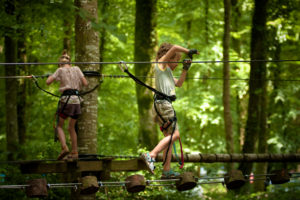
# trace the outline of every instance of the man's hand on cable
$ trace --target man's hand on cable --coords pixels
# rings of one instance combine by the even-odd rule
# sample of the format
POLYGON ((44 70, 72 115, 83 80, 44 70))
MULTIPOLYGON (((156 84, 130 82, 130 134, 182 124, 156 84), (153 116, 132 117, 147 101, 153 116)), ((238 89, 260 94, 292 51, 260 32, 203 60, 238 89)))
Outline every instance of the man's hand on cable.
POLYGON ((191 59, 184 59, 183 62, 183 69, 187 71, 188 71, 191 65, 192 61, 191 59))
POLYGON ((193 54, 199 54, 198 50, 196 49, 190 49, 188 53, 187 54, 191 60, 192 58, 193 60, 193 54))

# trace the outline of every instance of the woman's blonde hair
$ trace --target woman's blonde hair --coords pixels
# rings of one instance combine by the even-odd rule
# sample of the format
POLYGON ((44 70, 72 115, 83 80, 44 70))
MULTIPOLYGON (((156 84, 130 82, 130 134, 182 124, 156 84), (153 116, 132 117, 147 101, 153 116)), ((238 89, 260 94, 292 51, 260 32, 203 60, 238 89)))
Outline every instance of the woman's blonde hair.
MULTIPOLYGON (((65 49, 64 49, 61 56, 59 57, 59 61, 60 63, 62 58, 66 58, 70 61, 68 62, 71 62, 71 59, 69 55, 68 54, 67 50, 65 49)), ((57 65, 60 67, 61 65, 62 64, 57 65)))

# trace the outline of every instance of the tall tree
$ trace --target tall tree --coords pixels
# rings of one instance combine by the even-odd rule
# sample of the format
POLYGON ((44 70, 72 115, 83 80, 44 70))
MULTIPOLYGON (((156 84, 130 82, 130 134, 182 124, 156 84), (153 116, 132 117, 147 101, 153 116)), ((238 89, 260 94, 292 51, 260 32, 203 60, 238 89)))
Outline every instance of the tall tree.
MULTIPOLYGON (((17 151, 19 138, 18 137, 18 130, 17 99, 17 90, 18 92, 17 82, 13 79, 5 79, 5 85, 6 117, 6 138, 7 142, 8 160, 13 160, 17 151)), ((17 42, 15 38, 15 34, 16 34, 14 29, 10 27, 6 27, 5 40, 4 38, 5 58, 5 62, 10 63, 15 63, 17 60, 17 42)), ((7 0, 5 3, 5 10, 7 14, 14 18, 15 6, 15 1, 11 1, 7 0)), ((16 66, 6 65, 5 68, 5 76, 15 76, 17 71, 16 70, 16 66)))
MULTIPOLYGON (((108 16, 107 9, 109 5, 109 1, 108 0, 104 0, 100 2, 101 20, 100 24, 101 22, 103 25, 107 24, 108 16)), ((105 49, 106 40, 106 36, 107 34, 105 29, 103 26, 100 31, 100 50, 99 48, 100 54, 100 59, 99 57, 100 62, 103 62, 104 60, 103 53, 105 49)), ((102 73, 104 65, 100 65, 100 73, 102 73)))
MULTIPOLYGON (((266 128, 265 130, 266 122, 266 89, 266 62, 251 62, 250 72, 249 89, 248 119, 247 120, 246 129, 245 140, 243 148, 243 153, 251 153, 255 152, 255 148, 258 138, 258 134, 265 141, 266 128)), ((267 56, 267 51, 266 34, 267 6, 268 0, 255 0, 254 11, 252 21, 251 44, 251 60, 266 60, 267 56)), ((252 167, 252 163, 241 163, 240 168, 245 175, 251 173, 252 167)))
MULTIPOLYGON (((230 79, 229 81, 230 75, 230 68, 229 59, 230 39, 230 35, 231 13, 231 0, 224 0, 224 12, 225 10, 224 17, 224 25, 223 46, 223 62, 224 60, 223 67, 223 98, 224 116, 226 147, 228 153, 233 153, 234 151, 233 133, 232 128, 232 119, 230 107, 230 79)), ((229 171, 234 168, 233 167, 233 163, 228 165, 228 171, 229 171)))
MULTIPOLYGON (((241 8, 241 1, 235 0, 231 0, 231 32, 231 46, 238 58, 242 57, 241 48, 242 41, 241 43, 241 37, 239 33, 240 30, 241 32, 241 15, 242 17, 241 8)), ((240 153, 244 142, 245 128, 245 122, 247 110, 247 101, 245 97, 247 95, 240 96, 239 91, 239 89, 236 89, 236 109, 237 119, 235 124, 236 124, 237 135, 239 139, 239 143, 234 145, 236 148, 235 151, 240 153)), ((235 67, 234 65, 233 68, 235 67)))
POLYGON ((204 15, 205 28, 205 33, 204 31, 205 37, 205 44, 209 45, 209 0, 205 0, 205 6, 204 8, 205 12, 204 10, 205 16, 204 15))
MULTIPOLYGON (((231 11, 232 9, 231 16, 232 20, 231 27, 232 27, 231 32, 233 32, 237 33, 239 29, 238 29, 240 25, 239 23, 241 15, 241 12, 239 6, 238 0, 231 0, 231 11)), ((239 57, 241 53, 241 43, 239 38, 235 37, 231 37, 232 41, 232 47, 238 55, 239 57)))
MULTIPOLYGON (((97 0, 92 0, 88 1, 84 0, 75 0, 75 5, 78 10, 75 21, 75 57, 76 61, 81 62, 95 62, 99 61, 99 37, 98 33, 94 30, 92 24, 98 21, 98 9, 97 0)), ((98 90, 94 90, 94 91, 84 96, 84 101, 82 107, 82 114, 78 122, 79 129, 78 136, 78 148, 80 154, 97 154, 97 128, 98 106, 97 100, 98 94, 98 90)), ((88 65, 82 65, 80 66, 82 70, 99 71, 99 65, 88 65)), ((88 80, 89 84, 86 90, 92 89, 98 82, 98 78, 89 78, 88 80)), ((94 199, 95 195, 91 195, 83 196, 81 195, 76 197, 79 199, 94 199)))
MULTIPOLYGON (((65 48, 69 54, 72 52, 71 49, 71 43, 73 22, 73 12, 67 12, 63 14, 64 31, 63 46, 64 50, 65 48)), ((64 0, 63 7, 64 10, 70 9, 70 7, 73 1, 71 0, 64 0)))
MULTIPOLYGON (((18 96, 17 100, 18 102, 17 106, 18 116, 18 129, 19 141, 20 145, 24 145, 25 144, 26 136, 26 121, 27 99, 27 91, 28 83, 27 81, 23 79, 19 79, 18 84, 18 92, 17 96, 18 96)), ((18 62, 25 63, 27 62, 26 43, 25 27, 22 25, 26 23, 25 20, 27 9, 23 8, 27 6, 26 4, 29 2, 22 0, 17 0, 17 10, 18 8, 17 17, 17 22, 18 26, 17 33, 18 38, 17 43, 17 58, 18 62), (22 8, 23 10, 21 11, 22 8)), ((28 73, 28 66, 26 65, 22 65, 17 68, 18 70, 17 74, 22 75, 27 75, 28 73)))
MULTIPOLYGON (((156 27, 156 14, 157 10, 156 6, 157 0, 136 0, 136 7, 135 30, 135 35, 134 58, 135 61, 149 61, 153 59, 154 53, 154 49, 157 43, 155 27, 156 27)), ((136 92, 138 105, 139 119, 139 139, 141 144, 151 149, 156 145, 158 140, 157 131, 156 127, 153 121, 152 107, 153 103, 152 92, 148 90, 148 89, 137 84, 136 87, 136 92)), ((135 64, 135 74, 141 76, 148 76, 151 72, 151 64, 135 64)), ((142 81, 146 82, 150 84, 146 78, 142 78, 142 81)))

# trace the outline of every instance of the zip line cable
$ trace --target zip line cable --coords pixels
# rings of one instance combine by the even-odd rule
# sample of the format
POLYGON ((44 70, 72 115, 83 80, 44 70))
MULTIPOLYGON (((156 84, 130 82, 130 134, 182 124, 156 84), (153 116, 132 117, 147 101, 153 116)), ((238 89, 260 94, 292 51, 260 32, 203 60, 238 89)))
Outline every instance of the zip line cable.
MULTIPOLYGON (((69 64, 77 64, 81 65, 87 64, 91 65, 102 64, 121 64, 119 63, 124 62, 127 64, 153 64, 157 63, 161 64, 166 63, 182 63, 182 61, 166 61, 162 62, 156 61, 127 61, 129 62, 121 61, 113 61, 111 62, 38 62, 18 63, 0 63, 0 65, 8 65, 6 66, 13 65, 50 65, 69 64)), ((206 61, 192 61, 191 63, 205 64, 206 63, 242 63, 261 62, 300 62, 300 60, 296 59, 285 59, 281 60, 234 60, 224 61, 220 60, 212 61, 214 60, 206 61)))
MULTIPOLYGON (((263 79, 258 79, 240 78, 231 78, 213 77, 207 77, 203 76, 201 77, 187 77, 186 80, 223 80, 242 81, 258 81, 263 79)), ((112 75, 100 74, 98 75, 87 75, 90 76, 94 76, 102 78, 111 78, 115 79, 122 78, 131 78, 127 75, 112 75)), ((0 76, 0 79, 28 79, 33 78, 33 74, 32 76, 0 76)), ((265 81, 269 81, 288 82, 299 82, 300 80, 300 79, 264 79, 265 81)), ((45 75, 34 75, 35 78, 45 78, 52 74, 47 74, 45 75)), ((142 78, 153 79, 156 77, 152 76, 136 76, 138 78, 142 78)), ((174 76, 175 78, 179 78, 179 76, 174 76)))

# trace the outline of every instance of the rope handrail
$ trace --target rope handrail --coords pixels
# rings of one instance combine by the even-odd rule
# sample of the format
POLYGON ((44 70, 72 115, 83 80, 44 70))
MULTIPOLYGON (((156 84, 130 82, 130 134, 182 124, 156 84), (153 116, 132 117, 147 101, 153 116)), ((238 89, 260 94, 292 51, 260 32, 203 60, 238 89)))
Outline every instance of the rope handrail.
MULTIPOLYGON (((188 77, 185 79, 196 80, 224 80, 243 81, 258 81, 260 80, 265 81, 269 81, 288 82, 299 82, 300 80, 300 79, 271 79, 273 78, 259 79, 241 78, 232 78, 214 77, 209 77, 203 76, 201 77, 188 77)), ((97 75, 92 75, 95 76, 103 78, 116 78, 114 79, 123 78, 131 78, 127 75, 120 75, 104 74, 101 74, 97 75)), ((32 75, 28 76, 28 75, 24 76, 0 76, 0 79, 28 79, 32 78, 32 75)), ((153 79, 156 77, 154 76, 136 76, 138 78, 142 78, 153 79)), ((51 74, 47 74, 45 75, 35 75, 36 78, 45 78, 51 74)), ((179 78, 179 76, 174 76, 175 78, 179 78)))
MULTIPOLYGON (((20 63, 22 62, 16 63, 4 63, 6 62, 0 63, 0 65, 8 65, 6 66, 13 65, 50 65, 69 64, 77 64, 82 65, 87 64, 91 65, 102 64, 119 64, 125 61, 113 61, 109 62, 34 62, 20 63)), ((283 59, 279 60, 230 60, 226 61, 222 60, 216 60, 192 61, 191 63, 205 64, 206 63, 242 63, 261 62, 300 62, 300 60, 298 59, 283 59)), ((166 63, 182 63, 182 61, 127 61, 124 63, 129 64, 150 64, 161 63, 159 64, 166 63)))

